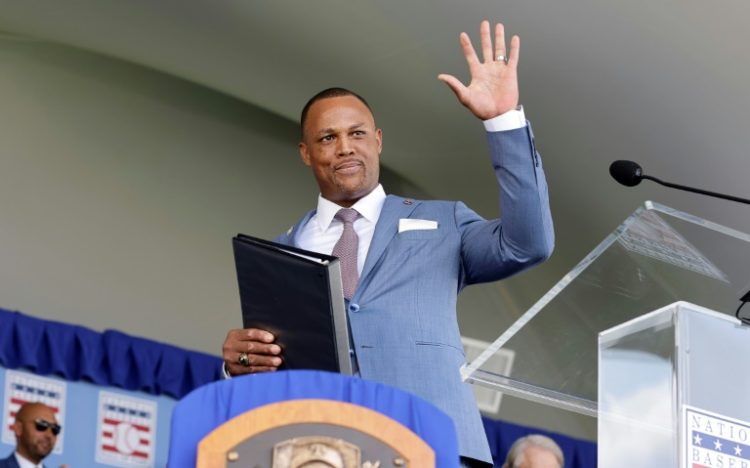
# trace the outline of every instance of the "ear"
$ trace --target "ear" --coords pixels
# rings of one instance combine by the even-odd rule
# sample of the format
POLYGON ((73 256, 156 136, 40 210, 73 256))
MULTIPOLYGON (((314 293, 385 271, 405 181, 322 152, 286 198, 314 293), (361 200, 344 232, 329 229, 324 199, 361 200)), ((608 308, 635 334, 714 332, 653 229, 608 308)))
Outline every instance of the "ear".
POLYGON ((13 423, 12 429, 16 437, 21 437, 23 430, 22 422, 17 420, 13 423))
POLYGON ((377 128, 375 133, 375 137, 377 142, 377 148, 378 154, 379 156, 382 150, 382 138, 383 140, 382 130, 379 128, 377 128))
POLYGON ((305 165, 309 167, 311 165, 310 158, 310 157, 307 146, 304 142, 300 142, 298 145, 298 149, 302 160, 305 165))

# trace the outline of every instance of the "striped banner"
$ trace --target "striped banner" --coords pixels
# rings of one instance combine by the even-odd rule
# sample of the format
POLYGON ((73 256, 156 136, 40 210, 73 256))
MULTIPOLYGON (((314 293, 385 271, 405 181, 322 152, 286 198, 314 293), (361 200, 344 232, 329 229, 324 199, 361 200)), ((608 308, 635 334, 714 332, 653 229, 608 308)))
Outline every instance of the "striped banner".
MULTIPOLYGON (((16 413, 23 404, 29 402, 41 402, 52 408, 60 425, 65 427, 65 416, 64 411, 67 386, 64 381, 55 380, 20 371, 7 370, 5 380, 2 432, 2 441, 12 445, 16 444, 15 435, 13 431, 13 426, 15 422, 16 413)), ((64 445, 64 430, 58 437, 53 453, 62 453, 64 445)))

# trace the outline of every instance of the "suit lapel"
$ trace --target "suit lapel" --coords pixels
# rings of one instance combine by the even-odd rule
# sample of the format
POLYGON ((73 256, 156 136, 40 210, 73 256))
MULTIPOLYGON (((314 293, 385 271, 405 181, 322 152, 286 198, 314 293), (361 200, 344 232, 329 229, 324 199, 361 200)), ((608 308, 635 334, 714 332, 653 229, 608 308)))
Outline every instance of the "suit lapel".
POLYGON ((360 285, 362 284, 377 263, 387 247, 398 231, 398 227, 399 219, 408 217, 420 202, 409 199, 404 199, 398 196, 388 195, 385 201, 374 232, 360 279, 360 285))
POLYGON ((296 247, 299 247, 297 239, 302 227, 304 227, 311 218, 316 212, 316 210, 311 210, 304 215, 300 221, 291 227, 279 238, 279 242, 285 244, 296 247))

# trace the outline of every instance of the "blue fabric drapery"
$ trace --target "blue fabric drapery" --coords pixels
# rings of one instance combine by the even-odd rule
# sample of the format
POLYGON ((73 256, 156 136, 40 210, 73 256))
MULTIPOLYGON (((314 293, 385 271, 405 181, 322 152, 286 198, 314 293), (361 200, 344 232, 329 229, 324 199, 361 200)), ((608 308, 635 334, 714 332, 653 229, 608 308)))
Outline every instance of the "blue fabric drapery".
MULTIPOLYGON (((192 351, 111 330, 101 333, 81 326, 39 319, 0 308, 0 365, 9 369, 25 368, 41 375, 55 374, 71 381, 81 380, 104 386, 112 386, 159 395, 163 394, 179 399, 197 387, 221 379, 221 358, 192 351)), ((596 466, 596 444, 515 424, 483 418, 496 466, 500 466, 511 444, 519 437, 532 433, 540 433, 550 436, 561 446, 566 457, 566 468, 588 468, 596 466)))
POLYGON ((220 378, 220 361, 217 357, 172 346, 110 330, 100 333, 84 327, 34 318, 20 313, 0 309, 0 365, 10 369, 25 368, 41 375, 55 374, 71 381, 83 380, 99 385, 113 386, 158 395, 164 394, 179 399, 197 387, 220 378))

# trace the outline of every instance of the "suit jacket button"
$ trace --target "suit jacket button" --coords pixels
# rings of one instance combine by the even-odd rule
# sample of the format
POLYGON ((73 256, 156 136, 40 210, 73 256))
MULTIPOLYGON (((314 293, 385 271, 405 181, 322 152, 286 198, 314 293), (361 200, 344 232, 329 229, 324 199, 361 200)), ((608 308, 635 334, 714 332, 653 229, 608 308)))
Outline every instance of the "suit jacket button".
POLYGON ((350 304, 349 309, 351 312, 358 312, 360 309, 359 305, 355 303, 351 303, 353 304, 350 304))
POLYGON ((409 199, 405 199, 403 202, 403 204, 408 205, 412 205, 413 203, 413 201, 409 199))

